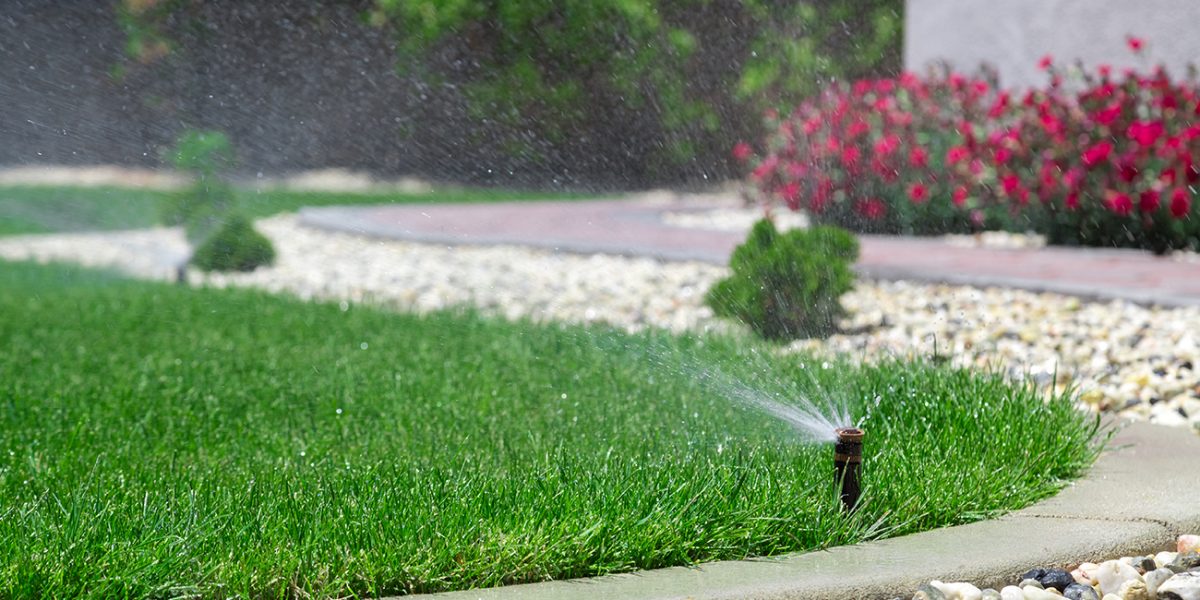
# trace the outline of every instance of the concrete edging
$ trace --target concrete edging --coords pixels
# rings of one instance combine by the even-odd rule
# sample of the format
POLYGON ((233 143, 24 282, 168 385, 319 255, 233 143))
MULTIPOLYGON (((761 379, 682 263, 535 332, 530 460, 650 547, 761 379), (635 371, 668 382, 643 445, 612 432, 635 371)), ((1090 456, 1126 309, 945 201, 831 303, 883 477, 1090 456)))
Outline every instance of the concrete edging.
POLYGON ((1200 437, 1186 429, 1135 423, 1118 433, 1087 475, 1049 499, 997 519, 919 533, 886 540, 774 558, 718 562, 594 578, 539 583, 420 596, 448 600, 637 599, 641 600, 750 598, 779 600, 824 599, 828 600, 907 597, 928 580, 963 581, 999 588, 1034 566, 1062 566, 1129 555, 1145 554, 1173 547, 1177 534, 1200 531, 1200 467, 1200 437))

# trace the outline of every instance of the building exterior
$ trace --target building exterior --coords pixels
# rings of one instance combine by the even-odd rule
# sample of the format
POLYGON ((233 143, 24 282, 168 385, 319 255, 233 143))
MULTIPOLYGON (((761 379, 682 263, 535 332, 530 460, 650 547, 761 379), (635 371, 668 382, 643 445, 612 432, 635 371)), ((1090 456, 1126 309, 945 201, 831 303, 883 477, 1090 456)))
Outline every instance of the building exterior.
POLYGON ((985 62, 997 68, 1002 85, 1015 88, 1044 84, 1048 80, 1036 63, 1049 53, 1058 65, 1066 65, 1082 59, 1089 66, 1108 64, 1118 69, 1164 64, 1175 78, 1186 76, 1189 64, 1200 64, 1200 35, 1195 31, 1200 19, 1200 0, 905 0, 904 67, 919 72, 940 61, 946 61, 956 69, 972 72, 985 62), (1140 57, 1131 52, 1125 40, 1132 35, 1145 41, 1140 57))

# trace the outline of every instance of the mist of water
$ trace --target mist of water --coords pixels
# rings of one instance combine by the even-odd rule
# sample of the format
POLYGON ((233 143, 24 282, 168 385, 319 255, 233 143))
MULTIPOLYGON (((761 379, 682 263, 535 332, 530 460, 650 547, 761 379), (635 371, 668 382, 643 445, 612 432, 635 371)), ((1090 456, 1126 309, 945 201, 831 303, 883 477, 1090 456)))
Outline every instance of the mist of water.
POLYGON ((829 363, 805 367, 809 392, 801 392, 794 382, 787 381, 772 373, 766 362, 747 357, 757 374, 752 376, 738 376, 696 356, 682 356, 665 348, 651 350, 647 360, 659 369, 679 372, 693 379, 713 394, 751 410, 755 410, 789 425, 797 435, 798 441, 806 443, 836 442, 836 428, 855 426, 848 404, 846 391, 830 389, 822 385, 813 373, 812 368, 831 369, 829 363))

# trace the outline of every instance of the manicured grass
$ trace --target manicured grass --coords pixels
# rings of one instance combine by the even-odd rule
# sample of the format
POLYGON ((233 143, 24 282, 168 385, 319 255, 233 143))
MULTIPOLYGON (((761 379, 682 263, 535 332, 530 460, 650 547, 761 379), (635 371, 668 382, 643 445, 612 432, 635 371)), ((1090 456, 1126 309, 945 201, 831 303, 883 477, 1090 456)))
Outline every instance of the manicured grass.
MULTIPOLYGON (((0 186, 0 235, 151 227, 159 222, 159 205, 170 192, 134 189, 33 186, 0 186)), ((257 191, 246 189, 237 189, 238 207, 250 218, 297 210, 302 207, 353 204, 411 203, 434 202, 459 203, 529 200, 574 199, 584 197, 580 194, 479 189, 460 189, 411 194, 297 192, 282 190, 257 191)))
POLYGON ((995 378, 916 364, 860 369, 781 356, 744 339, 671 336, 505 322, 469 314, 398 315, 367 308, 307 303, 244 290, 203 290, 128 280, 100 272, 0 262, 0 583, 0 597, 323 597, 459 589, 804 550, 979 519, 1046 497, 1089 465, 1100 442, 1095 419, 1074 411, 1065 397, 1047 400, 995 378), (831 480, 831 446, 800 442, 789 427, 735 400, 750 388, 772 397, 845 401, 867 431, 864 506, 854 517, 841 512, 831 480))

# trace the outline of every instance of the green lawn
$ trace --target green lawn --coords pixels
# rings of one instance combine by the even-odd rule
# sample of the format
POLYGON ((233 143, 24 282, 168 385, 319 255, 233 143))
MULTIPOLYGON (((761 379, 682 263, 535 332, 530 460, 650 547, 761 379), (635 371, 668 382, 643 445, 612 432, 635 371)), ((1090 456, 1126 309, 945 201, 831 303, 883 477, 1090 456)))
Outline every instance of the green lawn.
POLYGON ((1045 399, 993 377, 912 365, 860 369, 782 357, 745 339, 622 334, 608 330, 505 322, 470 314, 398 315, 368 308, 306 303, 250 291, 202 289, 126 280, 101 272, 0 262, 0 555, 0 598, 251 597, 367 596, 497 585, 811 549, 983 518, 1046 497, 1089 465, 1101 441, 1095 419, 1074 411, 1066 398, 1045 399), (780 398, 843 399, 867 431, 864 506, 854 517, 843 515, 831 482, 831 446, 799 442, 789 427, 735 401, 740 383, 780 398), (718 367, 724 376, 700 376, 718 367))
MULTIPOLYGON (((165 197, 173 192, 116 188, 55 187, 47 186, 0 186, 0 235, 151 227, 159 222, 159 207, 165 197)), ((237 206, 248 216, 254 218, 296 210, 302 207, 353 204, 410 203, 440 202, 449 203, 490 202, 526 200, 575 199, 585 197, 580 194, 479 189, 460 189, 411 194, 298 192, 281 190, 258 191, 247 189, 237 189, 237 206)))

